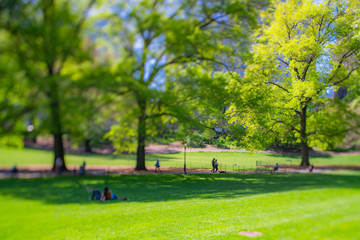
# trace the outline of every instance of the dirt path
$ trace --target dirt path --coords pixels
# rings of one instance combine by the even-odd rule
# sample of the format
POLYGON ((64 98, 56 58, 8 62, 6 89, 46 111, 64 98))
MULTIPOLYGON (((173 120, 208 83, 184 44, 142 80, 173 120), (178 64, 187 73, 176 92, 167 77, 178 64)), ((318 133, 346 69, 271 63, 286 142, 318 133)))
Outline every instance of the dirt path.
MULTIPOLYGON (((86 166, 86 175, 102 176, 112 174, 126 175, 153 174, 183 174, 183 168, 167 167, 161 167, 161 172, 155 172, 155 167, 153 166, 148 167, 146 171, 135 171, 133 166, 102 166, 100 165, 96 166, 86 166)), ((58 175, 51 171, 51 167, 47 165, 33 165, 35 166, 21 167, 18 168, 19 172, 14 174, 9 173, 9 168, 0 168, 0 179, 5 178, 13 177, 18 178, 23 178, 46 177, 54 177, 58 175)), ((67 176, 78 176, 77 171, 73 171, 70 169, 76 169, 79 167, 72 166, 68 166, 69 171, 64 172, 60 175, 67 176)), ((186 173, 210 173, 210 170, 206 169, 198 169, 188 168, 186 173)))

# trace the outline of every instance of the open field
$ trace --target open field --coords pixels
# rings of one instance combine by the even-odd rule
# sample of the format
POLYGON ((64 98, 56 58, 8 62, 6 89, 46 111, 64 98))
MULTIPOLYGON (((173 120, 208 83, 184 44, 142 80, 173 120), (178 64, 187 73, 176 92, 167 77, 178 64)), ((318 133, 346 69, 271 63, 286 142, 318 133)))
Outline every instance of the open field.
MULTIPOLYGON (((270 153, 226 152, 188 152, 186 156, 188 168, 211 168, 211 160, 213 157, 217 158, 221 169, 227 168, 228 170, 233 168, 234 164, 241 167, 251 168, 256 166, 256 161, 261 161, 265 164, 274 164, 277 162, 280 164, 292 164, 296 165, 300 163, 301 157, 297 155, 286 155, 270 153)), ((49 151, 36 149, 8 149, 0 148, 0 167, 10 167, 15 164, 18 166, 45 165, 52 165, 53 152, 49 151)), ((112 155, 90 154, 66 154, 66 164, 74 166, 80 166, 82 161, 86 161, 88 166, 93 165, 112 166, 116 165, 121 166, 135 166, 135 162, 136 156, 131 154, 112 155)), ((310 163, 317 165, 337 165, 360 166, 360 154, 348 154, 350 155, 326 156, 311 156, 310 163)), ((182 167, 184 162, 184 153, 172 153, 170 154, 148 154, 146 158, 147 160, 147 166, 154 166, 156 158, 159 158, 161 165, 171 167, 182 167)))
POLYGON ((253 175, 233 174, 177 175, 135 175, 84 177, 63 177, 39 179, 0 179, 0 229, 3 239, 251 239, 237 234, 242 231, 256 231, 262 234, 258 239, 360 239, 359 227, 360 223, 360 172, 344 171, 328 174, 297 174, 253 175), (131 201, 115 201, 101 202, 88 200, 89 195, 84 187, 100 188, 107 185, 120 196, 127 196, 131 201))

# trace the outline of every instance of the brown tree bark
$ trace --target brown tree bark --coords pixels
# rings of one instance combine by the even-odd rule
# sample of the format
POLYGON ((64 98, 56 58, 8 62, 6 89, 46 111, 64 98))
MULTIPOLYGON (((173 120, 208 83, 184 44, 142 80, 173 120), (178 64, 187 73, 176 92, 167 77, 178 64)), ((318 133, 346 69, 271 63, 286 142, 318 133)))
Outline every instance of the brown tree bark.
POLYGON ((55 170, 55 163, 57 158, 60 157, 63 161, 63 163, 61 169, 63 171, 67 170, 65 161, 64 157, 65 153, 64 155, 63 137, 63 134, 55 133, 54 135, 53 133, 54 143, 54 157, 53 170, 55 170))
POLYGON ((145 161, 145 147, 146 129, 146 119, 142 116, 143 117, 139 117, 138 128, 138 138, 137 155, 137 159, 136 166, 135 170, 146 170, 145 161))
POLYGON ((146 101, 143 99, 139 99, 138 102, 141 111, 141 115, 138 119, 138 137, 137 156, 136 166, 135 170, 147 170, 145 164, 145 155, 146 127, 146 101))
POLYGON ((88 153, 92 153, 91 143, 90 145, 91 140, 87 139, 84 141, 85 148, 85 152, 88 153))
MULTIPOLYGON (((50 91, 48 94, 50 101, 51 116, 50 117, 52 126, 51 127, 51 131, 53 136, 54 142, 54 161, 52 170, 55 170, 55 163, 57 158, 61 158, 63 163, 61 168, 63 172, 64 171, 67 170, 64 155, 65 157, 65 154, 63 142, 63 137, 62 126, 60 116, 60 104, 58 95, 58 91, 57 87, 56 82, 52 82, 50 91)), ((53 79, 50 80, 54 81, 53 79)))
POLYGON ((301 115, 300 124, 300 130, 301 146, 302 160, 300 164, 300 166, 308 166, 310 165, 309 158, 309 149, 307 140, 306 125, 306 118, 307 106, 304 106, 301 110, 301 112, 300 117, 301 115))

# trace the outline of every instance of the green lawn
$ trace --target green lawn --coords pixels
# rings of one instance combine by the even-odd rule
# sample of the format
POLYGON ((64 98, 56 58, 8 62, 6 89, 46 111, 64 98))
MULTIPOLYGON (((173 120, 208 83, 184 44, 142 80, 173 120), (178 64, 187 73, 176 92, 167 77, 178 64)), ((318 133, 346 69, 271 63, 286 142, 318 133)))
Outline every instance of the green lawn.
POLYGON ((254 239, 360 239, 360 204, 360 172, 343 171, 329 174, 268 174, 258 175, 228 174, 180 175, 133 175, 94 177, 64 177, 40 179, 0 179, 0 225, 1 239, 180 239, 252 239, 237 234, 242 231, 258 231, 264 235, 254 239), (107 185, 120 196, 127 196, 131 200, 127 202, 100 202, 87 200, 89 196, 84 187, 100 188, 107 185))
MULTIPOLYGON (((301 157, 299 156, 264 153, 250 153, 228 152, 187 152, 187 166, 195 168, 211 168, 211 159, 214 157, 218 159, 221 169, 232 170, 234 165, 247 168, 251 168, 256 166, 256 161, 262 161, 267 164, 274 164, 277 162, 280 164, 299 164, 301 157)), ((0 167, 10 167, 15 164, 19 166, 40 165, 52 165, 53 152, 47 151, 35 149, 10 149, 0 148, 0 167)), ((66 164, 78 166, 81 165, 82 161, 86 161, 88 165, 114 165, 135 166, 135 155, 128 155, 124 154, 120 155, 81 154, 80 154, 66 154, 66 164)), ((346 155, 333 157, 329 156, 315 157, 310 158, 311 163, 316 165, 320 164, 333 165, 360 165, 360 155, 346 155)), ((172 154, 157 154, 147 155, 147 166, 153 166, 158 157, 162 166, 181 167, 184 161, 184 153, 174 153, 172 154)))

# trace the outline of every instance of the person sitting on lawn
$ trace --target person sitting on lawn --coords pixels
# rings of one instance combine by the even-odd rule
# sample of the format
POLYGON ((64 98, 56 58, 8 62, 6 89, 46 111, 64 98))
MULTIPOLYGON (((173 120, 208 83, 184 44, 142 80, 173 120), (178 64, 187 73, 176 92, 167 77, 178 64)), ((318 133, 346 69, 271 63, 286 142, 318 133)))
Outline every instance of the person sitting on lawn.
MULTIPOLYGON (((115 193, 111 193, 113 192, 106 186, 104 187, 104 191, 102 194, 99 189, 91 189, 88 187, 86 188, 89 193, 92 193, 92 195, 89 199, 89 200, 93 200, 94 198, 97 200, 103 201, 110 200, 117 200, 118 198, 115 193)), ((123 196, 119 200, 125 201, 130 199, 127 199, 129 198, 123 196)))
POLYGON ((276 165, 275 165, 273 170, 274 174, 276 170, 277 171, 279 168, 279 164, 277 162, 276 165))
POLYGON ((99 189, 91 189, 88 187, 85 189, 90 193, 92 193, 91 198, 90 196, 89 200, 93 200, 95 198, 96 200, 100 200, 100 199, 102 195, 99 189))
POLYGON ((104 191, 101 195, 101 193, 99 189, 91 189, 87 187, 87 191, 92 193, 92 195, 89 199, 89 200, 93 200, 95 198, 97 200, 101 200, 101 201, 117 199, 117 196, 112 194, 111 190, 109 190, 107 186, 104 187, 104 191))
MULTIPOLYGON (((113 200, 113 197, 111 189, 110 191, 109 189, 106 185, 104 188, 104 191, 100 198, 101 201, 109 200, 113 200)), ((115 194, 116 199, 115 197, 114 200, 117 199, 116 195, 115 194)))

